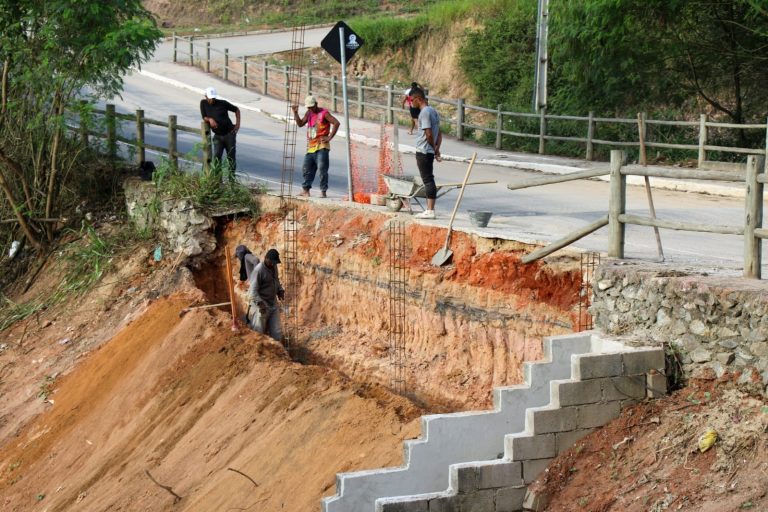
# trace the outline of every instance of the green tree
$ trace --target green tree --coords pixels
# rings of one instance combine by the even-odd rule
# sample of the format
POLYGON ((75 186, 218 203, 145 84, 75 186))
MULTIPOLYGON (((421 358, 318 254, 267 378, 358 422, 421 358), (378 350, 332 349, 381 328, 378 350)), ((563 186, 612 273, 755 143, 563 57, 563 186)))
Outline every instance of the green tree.
POLYGON ((768 97, 768 34, 768 16, 755 0, 554 0, 551 4, 551 55, 554 92, 553 104, 564 110, 628 113, 667 106, 692 108, 701 100, 713 110, 737 123, 765 116, 768 97))
POLYGON ((0 96, 0 212, 13 215, 21 231, 32 246, 40 248, 53 239, 53 224, 43 221, 59 214, 61 193, 73 175, 73 169, 84 149, 77 140, 68 136, 65 130, 65 122, 75 99, 86 91, 95 96, 112 96, 122 89, 122 75, 151 55, 161 35, 152 16, 143 6, 141 0, 0 0, 0 61, 2 65, 0 96))
POLYGON ((492 106, 503 104, 511 108, 529 108, 531 103, 535 57, 536 19, 536 2, 528 0, 508 0, 503 2, 497 2, 493 9, 483 14, 484 20, 482 29, 468 31, 459 51, 460 66, 482 104, 492 106))

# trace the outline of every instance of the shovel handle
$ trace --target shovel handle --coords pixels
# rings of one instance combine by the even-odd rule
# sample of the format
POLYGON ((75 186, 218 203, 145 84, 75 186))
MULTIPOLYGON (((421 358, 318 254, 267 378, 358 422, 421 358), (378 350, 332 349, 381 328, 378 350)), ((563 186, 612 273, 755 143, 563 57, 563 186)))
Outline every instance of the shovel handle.
POLYGON ((473 154, 462 184, 461 188, 450 219, 448 227, 448 231, 445 243, 444 248, 447 249, 450 242, 451 236, 452 227, 458 208, 463 196, 466 185, 475 161, 477 155, 475 151, 473 154))

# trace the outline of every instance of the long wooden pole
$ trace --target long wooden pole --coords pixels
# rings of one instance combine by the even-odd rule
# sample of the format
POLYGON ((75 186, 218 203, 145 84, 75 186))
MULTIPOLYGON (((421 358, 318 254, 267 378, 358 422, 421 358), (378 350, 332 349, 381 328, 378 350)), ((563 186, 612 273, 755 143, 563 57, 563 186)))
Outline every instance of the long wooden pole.
POLYGON ((523 257, 521 260, 522 263, 526 264, 542 258, 562 248, 575 242, 601 228, 605 226, 609 223, 608 216, 606 215, 587 226, 571 233, 547 246, 536 250, 523 257))
POLYGON ((227 285, 230 299, 232 318, 232 331, 237 331, 238 327, 236 310, 236 306, 234 294, 234 288, 232 276, 232 266, 231 257, 228 244, 224 248, 226 256, 226 273, 227 285))

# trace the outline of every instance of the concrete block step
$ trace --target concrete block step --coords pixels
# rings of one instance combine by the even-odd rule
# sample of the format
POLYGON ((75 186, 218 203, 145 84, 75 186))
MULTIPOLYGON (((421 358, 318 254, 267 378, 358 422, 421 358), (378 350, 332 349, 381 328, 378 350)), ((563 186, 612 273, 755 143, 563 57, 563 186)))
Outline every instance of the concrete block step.
POLYGON ((520 431, 507 434, 504 438, 505 453, 502 459, 468 462, 450 465, 447 490, 440 492, 377 499, 375 511, 413 510, 408 507, 411 502, 427 512, 440 510, 484 512, 522 511, 528 484, 534 481, 556 456, 569 448, 580 439, 619 415, 622 406, 648 397, 653 398, 666 391, 664 380, 659 378, 664 373, 664 355, 662 349, 631 349, 610 344, 604 346, 599 339, 592 347, 597 350, 611 350, 611 353, 571 353, 571 377, 566 379, 551 379, 549 404, 525 408, 525 427, 520 431))
POLYGON ((422 434, 419 439, 406 441, 404 445, 404 465, 400 467, 341 474, 337 475, 337 495, 323 499, 321 508, 325 512, 355 512, 374 511, 376 499, 386 497, 437 492, 445 489, 451 465, 468 461, 497 459, 504 455, 504 438, 506 434, 525 430, 525 409, 550 403, 550 381, 570 377, 572 370, 571 356, 588 352, 594 347, 590 334, 575 334, 547 338, 543 340, 544 360, 524 363, 524 384, 493 389, 494 408, 490 410, 426 416, 422 418, 422 434))

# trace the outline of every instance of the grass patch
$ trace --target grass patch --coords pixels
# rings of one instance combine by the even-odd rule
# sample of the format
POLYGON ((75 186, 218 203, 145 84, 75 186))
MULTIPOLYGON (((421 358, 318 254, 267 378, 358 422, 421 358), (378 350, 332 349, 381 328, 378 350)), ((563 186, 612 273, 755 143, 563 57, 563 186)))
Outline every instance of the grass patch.
POLYGON ((71 229, 64 231, 72 238, 60 252, 67 268, 57 287, 49 293, 34 298, 24 303, 17 303, 5 296, 0 296, 0 333, 15 323, 63 302, 67 298, 81 296, 100 280, 111 267, 113 259, 119 248, 130 248, 132 239, 132 231, 124 230, 113 236, 103 237, 89 224, 84 222, 78 232, 71 229))
POLYGON ((158 167, 153 176, 159 198, 188 198, 195 206, 210 210, 233 209, 248 209, 252 214, 256 214, 256 205, 253 199, 253 193, 260 193, 258 189, 254 190, 231 178, 230 170, 213 167, 208 173, 194 170, 173 169, 165 160, 158 167))

